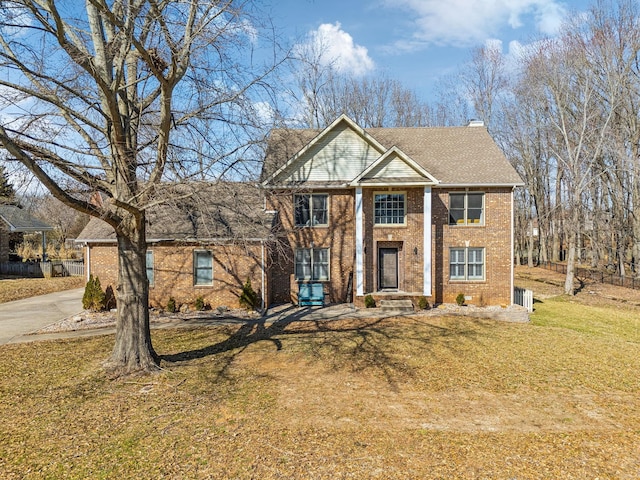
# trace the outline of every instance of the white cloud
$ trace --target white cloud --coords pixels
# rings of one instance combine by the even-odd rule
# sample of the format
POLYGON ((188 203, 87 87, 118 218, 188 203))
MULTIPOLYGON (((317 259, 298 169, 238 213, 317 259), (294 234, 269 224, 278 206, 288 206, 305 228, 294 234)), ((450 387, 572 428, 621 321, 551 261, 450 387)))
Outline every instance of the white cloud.
POLYGON ((559 30, 564 20, 567 13, 566 9, 560 4, 550 1, 544 4, 537 10, 535 15, 538 28, 542 33, 549 35, 555 35, 559 30))
POLYGON ((266 102, 256 102, 253 104, 253 108, 256 115, 260 120, 261 123, 269 125, 273 122, 276 113, 273 107, 270 103, 266 102))
POLYGON ((375 67, 374 61, 369 57, 367 48, 354 43, 353 37, 342 29, 340 22, 333 24, 321 24, 318 29, 310 32, 307 36, 307 42, 298 49, 302 51, 307 47, 318 53, 321 63, 325 65, 332 64, 335 69, 341 73, 347 73, 360 76, 372 71, 375 67))
POLYGON ((508 25, 515 30, 524 26, 526 16, 531 16, 538 32, 548 35, 554 35, 560 26, 566 12, 564 5, 557 0, 389 0, 383 0, 386 7, 407 10, 414 19, 415 30, 410 40, 401 41, 397 46, 403 49, 417 49, 429 45, 449 45, 465 47, 482 42, 487 38, 495 35, 502 26, 508 25))
POLYGON ((503 55, 504 61, 504 66, 507 71, 514 73, 519 69, 522 59, 527 57, 532 53, 536 51, 541 42, 537 41, 530 43, 524 44, 516 40, 510 41, 507 46, 507 50, 505 52, 503 41, 498 39, 487 39, 484 43, 486 48, 499 52, 503 55))

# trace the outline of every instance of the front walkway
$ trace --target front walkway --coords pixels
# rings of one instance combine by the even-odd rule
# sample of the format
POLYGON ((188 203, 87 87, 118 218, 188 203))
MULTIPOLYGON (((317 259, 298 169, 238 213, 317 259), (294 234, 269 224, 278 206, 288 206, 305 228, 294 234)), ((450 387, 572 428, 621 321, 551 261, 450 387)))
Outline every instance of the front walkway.
MULTIPOLYGON (((234 312, 219 314, 214 311, 196 312, 185 314, 156 313, 151 315, 151 328, 206 327, 228 325, 287 323, 299 321, 307 321, 318 322, 347 319, 377 319, 399 317, 430 317, 448 315, 454 315, 514 322, 527 322, 529 318, 528 313, 522 307, 514 306, 506 308, 496 307, 478 307, 470 306, 460 307, 456 305, 445 304, 433 309, 410 312, 398 310, 355 308, 349 304, 339 304, 322 307, 299 307, 292 304, 286 304, 271 307, 263 317, 234 312)), ((79 313, 80 295, 77 299, 78 308, 73 309, 74 314, 62 319, 58 313, 57 320, 50 320, 57 315, 48 316, 48 320, 42 318, 35 322, 19 322, 15 315, 13 324, 19 323, 23 328, 8 335, 2 331, 0 343, 15 343, 110 334, 114 333, 115 313, 109 312, 94 314, 86 312, 79 313)), ((43 303, 46 299, 36 297, 29 299, 32 303, 43 303)), ((0 320, 0 330, 5 326, 0 320)), ((28 317, 32 316, 33 312, 28 311, 28 317)))

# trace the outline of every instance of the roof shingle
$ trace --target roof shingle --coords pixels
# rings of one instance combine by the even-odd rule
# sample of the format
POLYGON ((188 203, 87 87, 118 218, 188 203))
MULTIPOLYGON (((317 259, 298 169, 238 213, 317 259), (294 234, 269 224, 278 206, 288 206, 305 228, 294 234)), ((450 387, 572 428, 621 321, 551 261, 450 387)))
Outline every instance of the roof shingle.
POLYGON ((8 226, 12 232, 32 232, 49 231, 53 230, 53 227, 37 219, 30 215, 24 210, 14 205, 0 205, 0 217, 8 226))
MULTIPOLYGON (((165 189, 165 199, 147 210, 147 242, 168 241, 201 242, 221 240, 232 240, 239 241, 267 239, 270 234, 274 218, 273 214, 265 213, 263 208, 262 191, 254 185, 243 183, 218 183, 214 184, 196 183, 165 189)), ((80 242, 111 242, 116 240, 115 230, 104 221, 93 217, 75 241, 80 242)))
MULTIPOLYGON (((486 128, 478 126, 456 127, 371 128, 363 130, 388 149, 396 146, 444 185, 523 185, 522 180, 488 133, 486 128)), ((270 138, 262 176, 263 181, 269 179, 278 169, 289 161, 295 154, 312 141, 322 131, 315 129, 279 129, 272 132, 270 138)), ((348 182, 353 179, 343 179, 348 182)))

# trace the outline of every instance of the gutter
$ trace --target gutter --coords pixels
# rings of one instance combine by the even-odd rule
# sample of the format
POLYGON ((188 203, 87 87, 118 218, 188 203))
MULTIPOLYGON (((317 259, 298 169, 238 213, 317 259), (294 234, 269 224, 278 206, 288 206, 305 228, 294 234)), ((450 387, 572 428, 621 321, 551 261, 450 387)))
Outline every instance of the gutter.
POLYGON ((328 185, 322 184, 305 184, 283 185, 273 185, 263 186, 264 189, 271 190, 287 190, 296 189, 301 191, 315 189, 350 189, 359 186, 364 188, 368 187, 391 186, 432 186, 435 188, 462 188, 467 187, 471 188, 484 187, 523 187, 527 184, 523 182, 517 183, 446 183, 420 182, 399 183, 375 182, 366 182, 355 185, 350 183, 328 185))
POLYGON ((326 184, 316 184, 298 183, 300 184, 284 185, 263 185, 262 188, 266 190, 298 190, 302 191, 312 189, 345 189, 354 188, 348 183, 326 184))
MULTIPOLYGON (((228 242, 235 242, 239 240, 260 243, 265 241, 265 238, 246 238, 246 239, 234 237, 227 238, 201 238, 197 239, 191 238, 185 238, 181 239, 171 238, 147 239, 145 243, 176 242, 205 243, 228 242)), ((117 243, 117 240, 112 238, 106 239, 101 239, 76 239, 75 242, 83 244, 94 243, 117 243)))
POLYGON ((484 187, 513 187, 511 188, 520 187, 524 187, 526 183, 520 182, 522 183, 477 183, 471 184, 467 183, 461 184, 457 184, 451 183, 434 185, 435 188, 463 188, 467 187, 471 188, 484 187))

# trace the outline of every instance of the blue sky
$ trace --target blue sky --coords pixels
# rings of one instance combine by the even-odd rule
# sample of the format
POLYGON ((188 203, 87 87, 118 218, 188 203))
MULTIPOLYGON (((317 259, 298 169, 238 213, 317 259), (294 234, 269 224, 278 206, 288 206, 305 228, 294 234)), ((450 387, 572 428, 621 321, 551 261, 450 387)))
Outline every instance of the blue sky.
POLYGON ((271 9, 274 23, 291 43, 319 41, 320 37, 339 67, 344 71, 360 75, 368 73, 383 73, 392 78, 400 80, 407 86, 416 90, 424 100, 430 101, 438 78, 456 71, 469 57, 471 48, 490 42, 500 41, 504 54, 514 54, 540 36, 554 36, 564 17, 586 10, 591 2, 576 0, 304 0, 272 0, 271 9))

